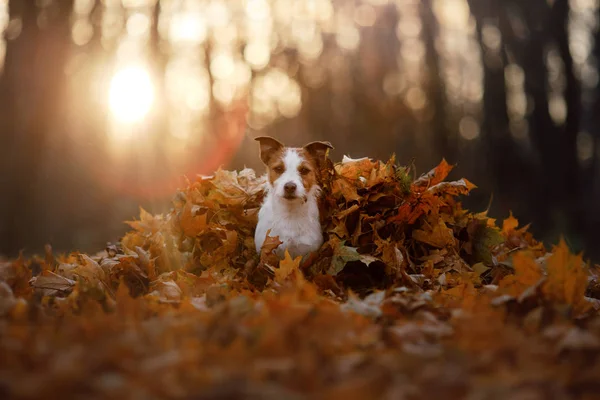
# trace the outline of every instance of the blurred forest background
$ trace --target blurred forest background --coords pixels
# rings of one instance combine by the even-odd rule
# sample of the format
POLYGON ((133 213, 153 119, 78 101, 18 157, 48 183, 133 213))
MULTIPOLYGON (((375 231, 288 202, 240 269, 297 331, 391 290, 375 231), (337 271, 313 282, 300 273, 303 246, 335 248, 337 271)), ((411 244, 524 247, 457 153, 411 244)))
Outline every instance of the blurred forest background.
POLYGON ((21 250, 41 253, 48 242, 58 251, 96 251, 125 232, 123 221, 137 216, 139 204, 151 212, 166 212, 175 189, 184 184, 183 175, 209 174, 221 164, 227 168, 261 167, 253 137, 267 134, 294 145, 322 139, 334 143, 333 160, 340 160, 343 154, 387 159, 394 151, 403 165, 415 161, 419 174, 436 165, 442 157, 458 165, 453 177, 466 177, 480 187, 465 202, 474 211, 489 208, 491 216, 504 219, 511 209, 522 222, 531 222, 534 235, 550 244, 563 234, 574 249, 600 261, 598 241, 600 226, 600 92, 598 88, 600 51, 599 0, 100 0, 0 0, 0 247, 0 254, 13 256, 21 250))

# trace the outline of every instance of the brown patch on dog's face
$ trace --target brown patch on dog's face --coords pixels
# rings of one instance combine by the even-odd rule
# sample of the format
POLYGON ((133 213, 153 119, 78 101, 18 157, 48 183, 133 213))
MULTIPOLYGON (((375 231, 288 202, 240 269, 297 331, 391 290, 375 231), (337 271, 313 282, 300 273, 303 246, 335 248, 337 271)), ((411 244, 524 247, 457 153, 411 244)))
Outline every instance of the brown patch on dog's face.
POLYGON ((298 172, 303 185, 307 193, 308 193, 313 186, 318 184, 318 178, 319 166, 316 160, 304 147, 300 149, 295 149, 299 154, 302 160, 298 167, 298 172))
POLYGON ((269 182, 273 185, 276 179, 285 172, 285 166, 283 162, 283 155, 286 147, 280 142, 273 138, 264 136, 255 138, 255 140, 259 142, 260 146, 260 157, 263 163, 267 166, 269 182))
POLYGON ((286 169, 284 164, 283 157, 285 148, 283 147, 273 154, 273 155, 266 164, 268 173, 268 179, 271 185, 274 185, 274 182, 284 173, 286 169))

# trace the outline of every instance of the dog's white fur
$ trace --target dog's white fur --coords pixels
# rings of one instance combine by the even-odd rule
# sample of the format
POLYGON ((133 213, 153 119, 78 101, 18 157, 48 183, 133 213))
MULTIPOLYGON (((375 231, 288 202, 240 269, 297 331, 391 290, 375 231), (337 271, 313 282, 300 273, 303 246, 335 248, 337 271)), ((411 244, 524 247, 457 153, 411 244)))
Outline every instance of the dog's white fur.
POLYGON ((302 157, 296 149, 286 148, 283 154, 283 162, 285 166, 285 171, 272 185, 267 178, 266 183, 266 196, 258 216, 259 221, 256 229, 255 238, 256 249, 259 253, 269 231, 269 236, 278 236, 282 243, 276 250, 276 254, 283 259, 286 248, 292 258, 303 256, 320 248, 323 243, 323 238, 319 215, 318 198, 321 188, 315 184, 307 192, 303 185, 298 167, 303 161, 302 157), (292 200, 284 198, 284 185, 290 181, 296 184, 297 188, 296 193, 298 197, 292 200))

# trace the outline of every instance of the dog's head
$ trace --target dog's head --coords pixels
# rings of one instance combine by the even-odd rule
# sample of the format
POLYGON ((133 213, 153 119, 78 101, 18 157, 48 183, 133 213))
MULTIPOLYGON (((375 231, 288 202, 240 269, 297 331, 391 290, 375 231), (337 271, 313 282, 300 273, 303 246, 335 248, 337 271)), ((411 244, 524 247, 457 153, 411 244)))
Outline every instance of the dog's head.
POLYGON ((269 185, 275 196, 288 201, 305 201, 318 187, 318 178, 321 167, 327 158, 328 150, 333 148, 329 142, 312 142, 300 148, 287 147, 272 137, 259 137, 255 139, 260 143, 260 158, 267 167, 269 185))

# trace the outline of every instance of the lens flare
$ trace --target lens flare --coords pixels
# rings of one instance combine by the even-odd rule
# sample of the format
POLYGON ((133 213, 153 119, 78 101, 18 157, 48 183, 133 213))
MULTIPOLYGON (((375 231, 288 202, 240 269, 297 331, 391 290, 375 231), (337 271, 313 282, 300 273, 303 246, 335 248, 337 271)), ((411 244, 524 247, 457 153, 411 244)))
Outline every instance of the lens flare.
POLYGON ((154 86, 148 72, 145 68, 137 66, 130 66, 117 71, 113 77, 110 85, 109 100, 110 110, 117 121, 124 123, 134 123, 139 122, 144 119, 151 109, 154 99, 154 86))

